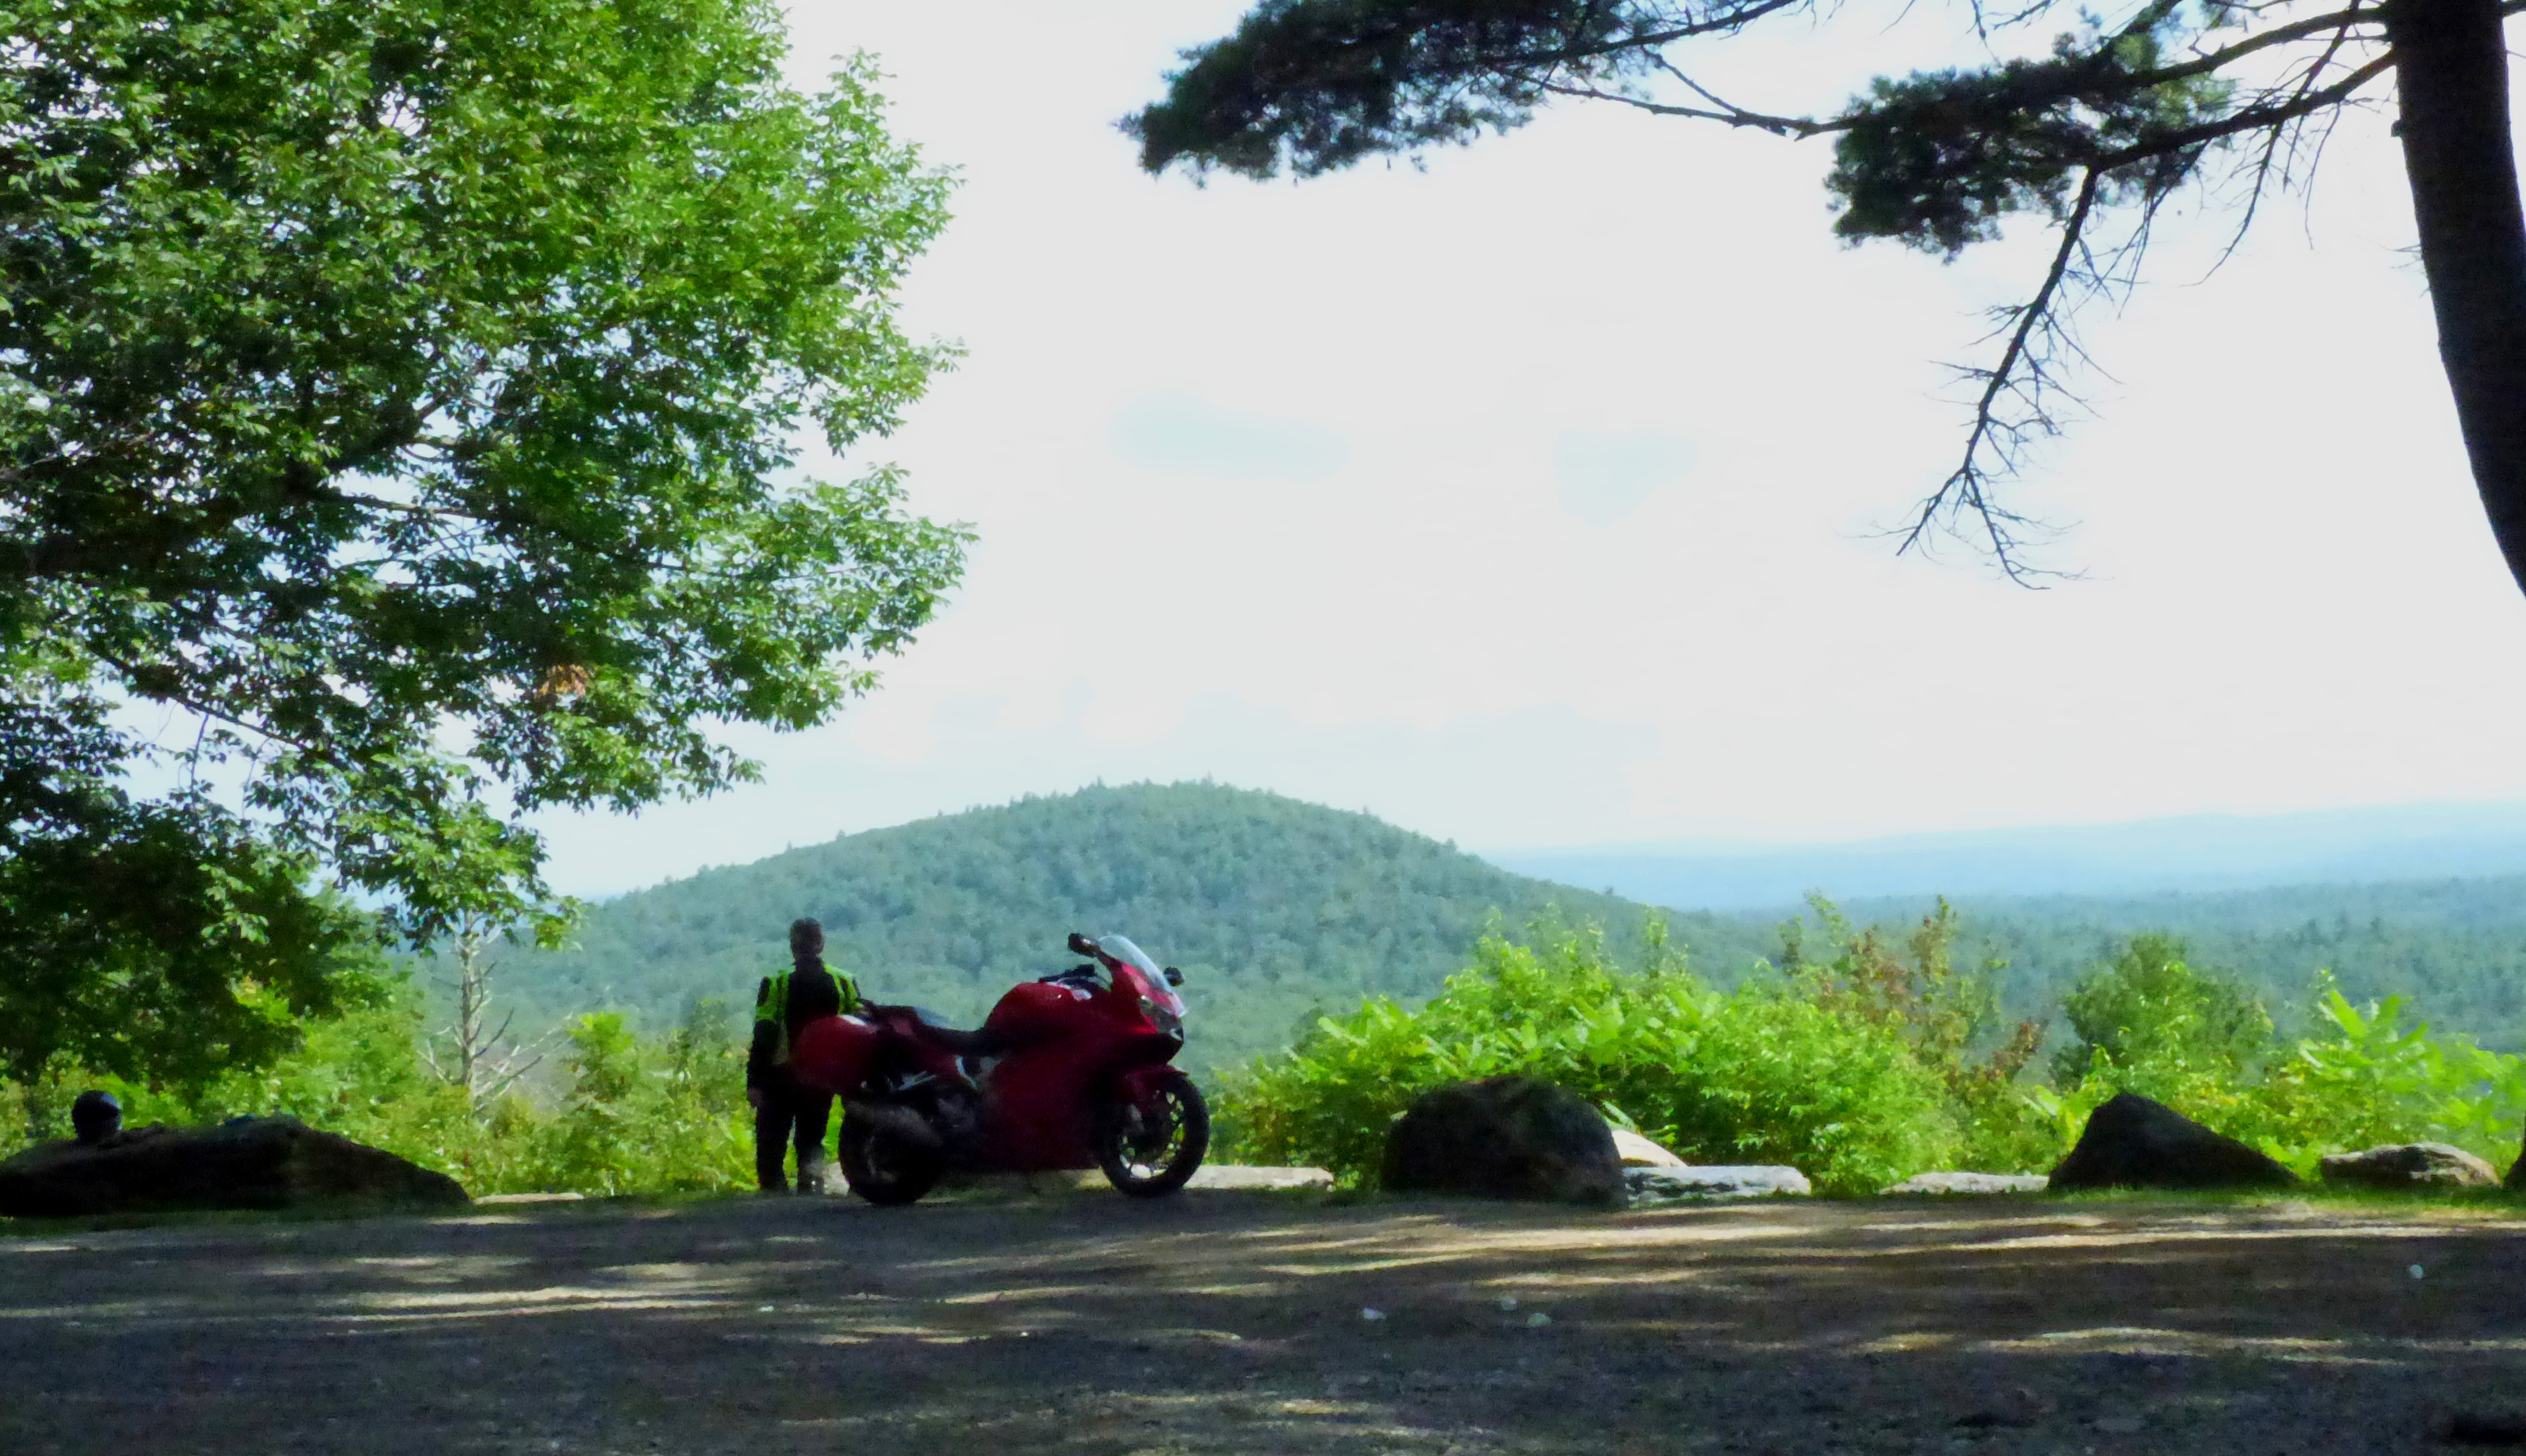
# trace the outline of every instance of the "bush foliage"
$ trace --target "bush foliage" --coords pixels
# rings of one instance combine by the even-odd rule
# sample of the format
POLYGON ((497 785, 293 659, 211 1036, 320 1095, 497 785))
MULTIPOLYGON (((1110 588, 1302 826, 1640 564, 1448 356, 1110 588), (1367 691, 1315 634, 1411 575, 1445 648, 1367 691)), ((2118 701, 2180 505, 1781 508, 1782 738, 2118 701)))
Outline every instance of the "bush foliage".
POLYGON ((2181 941, 2143 934, 2075 986, 2063 1007, 2075 1037, 2052 1057, 2050 1081, 2034 1075, 2044 1025, 2000 1022, 1991 973, 1953 965, 1954 916, 1943 903, 1898 944, 1816 900, 1814 923, 1785 926, 1779 964, 1723 994, 1695 978, 1651 928, 1642 965, 1614 966, 1597 931, 1541 925, 1525 944, 1488 933, 1465 968, 1420 1012, 1375 997, 1348 1016, 1321 1018, 1290 1050, 1232 1075, 1221 1117, 1228 1151, 1255 1162, 1321 1164, 1354 1184, 1374 1179, 1388 1126, 1425 1089, 1515 1071, 1555 1079, 1693 1163, 1789 1163, 1828 1191, 1869 1191, 1932 1168, 2042 1172, 2066 1154, 2093 1108, 2119 1090, 2142 1091, 2310 1174, 2323 1153, 2400 1141, 2446 1140, 2501 1163, 2512 1156, 2526 1104, 2526 1060, 2429 1032, 2400 997, 2357 1007, 2321 979, 2307 1036, 2282 1038, 2263 1005, 2232 978, 2189 966, 2181 941))
MULTIPOLYGON (((553 1083, 540 1100, 513 1090, 478 1108, 466 1092, 432 1072, 424 1054, 427 1033, 419 995, 408 985, 385 1005, 313 1025, 300 1048, 263 1072, 219 1080, 196 1094, 180 1095, 111 1078, 68 1079, 63 1084, 112 1089, 125 1104, 126 1125, 210 1122, 235 1115, 286 1115, 384 1149, 456 1178, 471 1192, 581 1191, 591 1195, 728 1191, 753 1185, 750 1126, 743 1095, 742 1054, 714 1006, 697 1006, 682 1027, 661 1038, 636 1037, 619 1013, 591 1013, 569 1024, 553 1083)), ((28 1131, 23 1090, 0 1083, 0 1148, 28 1131)))
POLYGON ((1609 964, 1598 931, 1549 929, 1526 946, 1490 933, 1477 945, 1473 963, 1417 1014, 1380 997, 1348 1017, 1322 1019, 1290 1052, 1253 1065, 1231 1080, 1223 1117, 1238 1152, 1257 1162, 1320 1164, 1353 1182, 1374 1175, 1387 1126, 1423 1090, 1454 1081, 1519 1071, 1558 1081, 1693 1162, 1794 1164, 1827 1188, 1868 1188, 1960 1154, 1971 1138, 1941 1079, 1906 1039, 1906 1028, 1837 1005, 1800 978, 1760 978, 1723 995, 1698 980, 1652 931, 1645 965, 1630 971, 1609 964))

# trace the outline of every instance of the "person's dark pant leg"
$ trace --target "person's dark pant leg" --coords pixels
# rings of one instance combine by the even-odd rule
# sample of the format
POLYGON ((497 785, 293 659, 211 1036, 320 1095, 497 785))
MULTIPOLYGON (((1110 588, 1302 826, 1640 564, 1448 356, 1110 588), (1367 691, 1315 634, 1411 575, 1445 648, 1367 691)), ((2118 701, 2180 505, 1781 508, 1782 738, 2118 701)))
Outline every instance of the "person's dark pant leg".
POLYGON ((796 1089, 791 1093, 798 1184, 801 1191, 821 1190, 830 1165, 825 1146, 834 1099, 833 1094, 796 1089))
POLYGON ((755 1151, 759 1187, 767 1191, 786 1191, 787 1185, 783 1167, 795 1112, 786 1088, 772 1083, 762 1088, 762 1102, 755 1114, 755 1151))

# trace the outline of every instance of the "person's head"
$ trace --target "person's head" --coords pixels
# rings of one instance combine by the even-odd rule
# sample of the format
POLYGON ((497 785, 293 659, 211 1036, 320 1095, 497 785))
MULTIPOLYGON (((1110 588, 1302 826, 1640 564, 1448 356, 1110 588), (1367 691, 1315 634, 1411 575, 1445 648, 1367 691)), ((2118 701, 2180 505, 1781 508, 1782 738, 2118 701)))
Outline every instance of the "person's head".
POLYGON ((80 1094, 74 1102, 71 1114, 74 1130, 77 1140, 82 1143, 96 1143, 120 1130, 122 1114, 120 1102, 112 1093, 101 1090, 90 1090, 80 1094))
POLYGON ((801 918, 793 922, 789 929, 789 943, 794 961, 801 964, 821 958, 825 947, 825 932, 820 921, 813 918, 801 918))

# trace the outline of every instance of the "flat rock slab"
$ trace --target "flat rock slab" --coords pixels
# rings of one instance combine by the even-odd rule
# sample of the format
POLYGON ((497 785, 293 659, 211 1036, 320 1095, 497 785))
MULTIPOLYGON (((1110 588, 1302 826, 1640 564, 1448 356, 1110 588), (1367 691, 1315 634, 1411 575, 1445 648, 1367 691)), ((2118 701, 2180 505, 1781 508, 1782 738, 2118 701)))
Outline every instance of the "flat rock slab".
POLYGON ((1611 1130, 1618 1157, 1624 1167, 1685 1167, 1685 1161, 1668 1149, 1642 1134, 1624 1129, 1616 1128, 1611 1130))
POLYGON ((2045 1192, 2050 1180, 2045 1175, 2002 1175, 1968 1172, 1932 1172, 1918 1175, 1884 1189, 1886 1195, 1940 1195, 1962 1196, 2024 1195, 2045 1192))
POLYGON ((1207 1165, 1197 1170, 1186 1185, 1189 1189, 1255 1190, 1331 1189, 1336 1180, 1329 1170, 1303 1167, 1207 1165))
POLYGON ((59 1142, 42 1145, 0 1163, 0 1217, 57 1217, 187 1210, 278 1209, 315 1204, 441 1207, 466 1205, 467 1193, 455 1180, 386 1152, 283 1117, 243 1119, 204 1128, 148 1127, 118 1131, 93 1144, 59 1142))
POLYGON ((1808 1179, 1795 1168, 1784 1166, 1698 1166, 1629 1168, 1623 1174, 1634 1207, 1649 1207, 1664 1203, 1776 1196, 1804 1196, 1813 1192, 1808 1179))
POLYGON ((2321 1180, 2329 1184, 2366 1187, 2455 1188, 2499 1186, 2499 1174, 2487 1161, 2458 1147, 2439 1142, 2419 1142, 2376 1147, 2357 1152, 2325 1156, 2319 1163, 2321 1180))

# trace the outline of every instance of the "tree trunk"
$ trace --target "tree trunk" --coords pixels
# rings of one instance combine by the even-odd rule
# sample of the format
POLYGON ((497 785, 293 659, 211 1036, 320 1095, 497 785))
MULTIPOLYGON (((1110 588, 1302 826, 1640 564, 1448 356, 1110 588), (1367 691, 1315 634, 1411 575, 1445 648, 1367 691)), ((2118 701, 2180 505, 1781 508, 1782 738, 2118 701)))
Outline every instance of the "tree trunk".
POLYGON ((455 945, 459 967, 457 987, 458 999, 455 1032, 456 1083, 464 1088, 470 1106, 479 1112, 482 1099, 481 1086, 484 1059, 490 1049, 481 1031, 488 999, 487 973, 480 960, 481 935, 470 923, 460 932, 455 945))
MULTIPOLYGON (((2520 590, 2526 590, 2526 207, 2522 209, 2508 108, 2506 53, 2500 0, 2388 0, 2385 20, 2397 61, 2400 136, 2441 346, 2474 477, 2500 548, 2520 590)), ((2508 1184, 2526 1190, 2526 1145, 2508 1184)))
POLYGON ((2478 489, 2512 577, 2526 591, 2526 211, 2522 211, 2509 116, 2506 58, 2500 0, 2388 0, 2385 16, 2398 67, 2400 134, 2418 226, 2421 255, 2439 329, 2441 352, 2478 489))

